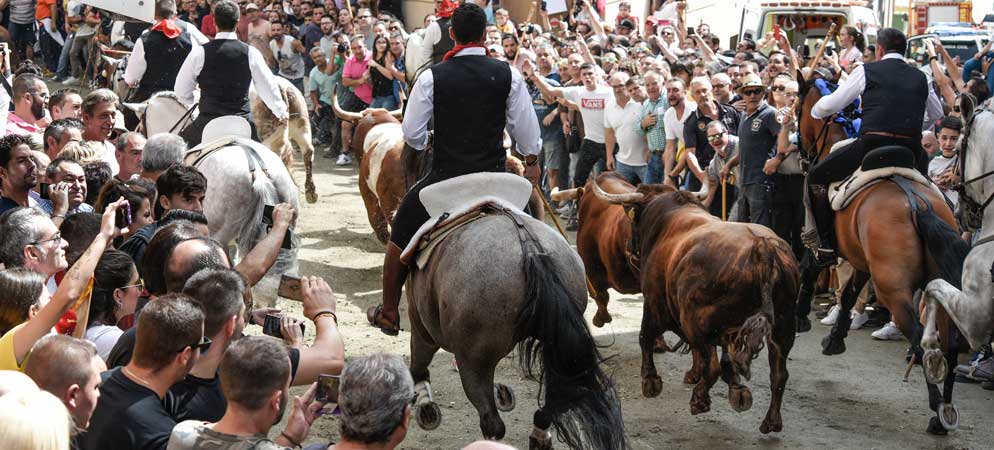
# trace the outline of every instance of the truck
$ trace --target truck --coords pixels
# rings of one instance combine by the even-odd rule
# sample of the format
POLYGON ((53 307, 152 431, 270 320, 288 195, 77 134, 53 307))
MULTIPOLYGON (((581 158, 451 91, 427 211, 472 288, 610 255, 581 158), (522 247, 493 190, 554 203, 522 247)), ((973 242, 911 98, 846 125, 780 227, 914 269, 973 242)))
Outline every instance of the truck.
POLYGON ((911 6, 910 11, 908 35, 916 35, 926 33, 932 24, 941 23, 959 23, 972 24, 973 20, 972 15, 973 3, 969 0, 914 0, 911 6))

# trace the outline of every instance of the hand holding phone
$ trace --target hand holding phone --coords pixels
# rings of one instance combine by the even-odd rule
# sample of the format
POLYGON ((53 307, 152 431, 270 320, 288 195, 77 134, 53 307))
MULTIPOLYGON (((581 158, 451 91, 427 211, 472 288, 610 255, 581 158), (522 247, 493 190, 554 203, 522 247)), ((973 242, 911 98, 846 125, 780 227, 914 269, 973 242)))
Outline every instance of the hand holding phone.
POLYGON ((281 297, 292 300, 303 301, 303 295, 301 291, 301 278, 288 275, 283 275, 281 278, 277 294, 281 297))
POLYGON ((782 35, 782 31, 780 25, 775 23, 774 25, 773 23, 773 34, 775 39, 779 41, 782 35))
POLYGON ((317 382, 317 389, 314 400, 322 403, 338 403, 338 399, 341 377, 336 375, 319 374, 317 382))

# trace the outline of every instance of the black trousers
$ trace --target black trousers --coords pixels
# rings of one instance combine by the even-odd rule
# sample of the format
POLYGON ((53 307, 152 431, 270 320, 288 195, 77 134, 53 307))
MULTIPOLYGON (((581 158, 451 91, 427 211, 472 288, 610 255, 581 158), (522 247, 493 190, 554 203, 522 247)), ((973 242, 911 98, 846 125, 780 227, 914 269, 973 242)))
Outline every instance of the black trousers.
POLYGON ((606 152, 605 154, 606 145, 601 143, 597 143, 588 139, 584 139, 580 147, 576 171, 574 175, 574 187, 580 187, 584 186, 595 166, 598 162, 606 159, 606 152))
POLYGON ((826 186, 833 182, 843 180, 859 168, 865 155, 874 149, 890 145, 899 145, 909 148, 915 156, 916 166, 921 173, 927 174, 928 158, 921 146, 921 140, 920 135, 909 138, 898 138, 868 134, 863 134, 852 143, 845 147, 834 152, 811 168, 808 175, 808 184, 826 186))
POLYGON ((805 219, 805 211, 803 199, 804 175, 798 174, 794 175, 778 175, 778 189, 774 192, 773 209, 773 228, 777 235, 789 243, 798 261, 802 260, 805 250, 801 237, 805 219))

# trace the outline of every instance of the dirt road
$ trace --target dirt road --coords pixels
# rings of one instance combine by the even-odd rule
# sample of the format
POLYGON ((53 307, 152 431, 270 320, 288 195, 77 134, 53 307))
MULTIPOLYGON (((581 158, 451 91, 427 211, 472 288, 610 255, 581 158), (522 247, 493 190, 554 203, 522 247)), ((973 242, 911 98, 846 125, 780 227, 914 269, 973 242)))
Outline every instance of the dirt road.
MULTIPOLYGON (((770 399, 767 358, 763 354, 753 364, 753 409, 736 414, 726 402, 727 387, 719 382, 712 391, 712 412, 694 416, 689 415, 690 386, 681 383, 684 371, 690 367, 690 355, 666 354, 655 358, 665 386, 659 398, 647 399, 641 396, 637 339, 641 315, 641 297, 614 294, 609 308, 615 321, 594 331, 606 354, 615 357, 608 363, 622 398, 626 434, 634 449, 740 449, 744 448, 835 449, 994 449, 989 427, 994 409, 994 392, 982 390, 978 385, 957 384, 954 397, 961 413, 962 428, 946 437, 930 436, 924 431, 930 415, 922 372, 916 369, 907 383, 901 381, 905 367, 906 342, 881 342, 870 339, 870 330, 853 331, 847 341, 848 352, 834 357, 821 356, 819 342, 829 329, 815 322, 813 331, 799 336, 788 363, 789 377, 783 408, 784 432, 765 436, 758 431, 770 399)), ((409 355, 409 333, 403 331, 399 337, 388 337, 366 325, 364 310, 379 301, 383 246, 373 237, 357 187, 357 170, 353 167, 339 168, 319 156, 315 160, 315 180, 320 198, 316 205, 305 204, 297 230, 302 238, 300 274, 324 276, 339 296, 338 310, 348 358, 384 351, 409 355)), ((451 369, 452 354, 440 352, 431 366, 435 398, 443 410, 442 426, 431 432, 420 430, 413 422, 402 447, 410 449, 457 449, 480 437, 477 413, 464 395, 456 372, 451 369)), ((517 396, 517 410, 502 415, 507 425, 506 443, 526 449, 538 384, 523 381, 514 361, 508 358, 498 367, 497 380, 513 387, 517 396)), ((336 418, 324 417, 316 425, 308 442, 338 441, 338 423, 336 418)), ((595 309, 592 301, 587 309, 588 322, 595 309)), ((299 314, 299 305, 283 304, 299 314)), ((402 309, 403 327, 407 327, 406 309, 402 309)))

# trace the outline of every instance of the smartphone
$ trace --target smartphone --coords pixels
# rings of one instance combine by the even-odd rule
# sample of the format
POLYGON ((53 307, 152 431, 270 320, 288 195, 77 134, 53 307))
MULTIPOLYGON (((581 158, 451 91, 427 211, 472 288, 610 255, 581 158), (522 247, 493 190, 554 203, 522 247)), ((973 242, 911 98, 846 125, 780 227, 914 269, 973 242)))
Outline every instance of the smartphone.
POLYGON ((694 35, 696 34, 696 30, 692 27, 687 27, 687 35, 690 36, 694 35))
POLYGON ((543 0, 540 7, 542 9, 540 10, 544 12, 548 11, 547 6, 547 1, 543 0))
MULTIPOLYGON (((267 233, 274 224, 273 217, 275 206, 271 205, 264 205, 263 215, 261 221, 265 225, 267 225, 267 233)), ((292 249, 292 239, 291 230, 288 229, 285 233, 281 248, 286 249, 292 249)))
MULTIPOLYGON (((276 314, 270 314, 265 317, 263 325, 263 334, 281 339, 283 339, 281 328, 281 320, 284 315, 276 314)), ((305 325, 302 321, 300 324, 302 335, 305 330, 305 325)))
POLYGON ((774 25, 773 23, 773 34, 775 39, 780 39, 782 33, 780 25, 775 23, 774 25))
POLYGON ((118 228, 124 228, 130 226, 132 222, 132 214, 130 204, 126 202, 122 206, 117 209, 116 214, 116 223, 118 226, 118 228))
POLYGON ((278 290, 278 296, 289 299, 303 302, 303 298, 301 290, 301 281, 299 277, 295 277, 288 275, 283 275, 281 278, 278 290))
POLYGON ((40 198, 46 200, 50 200, 51 194, 51 185, 47 183, 39 183, 39 192, 40 198))
POLYGON ((315 400, 324 403, 338 403, 338 398, 341 376, 320 374, 317 380, 317 389, 315 395, 315 400))

